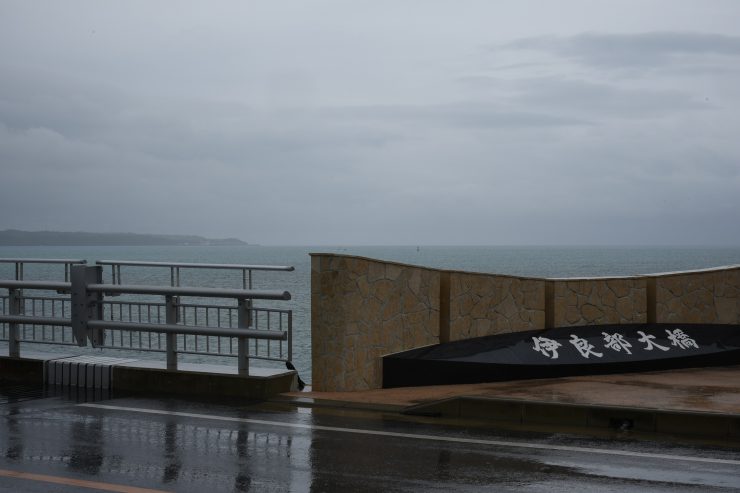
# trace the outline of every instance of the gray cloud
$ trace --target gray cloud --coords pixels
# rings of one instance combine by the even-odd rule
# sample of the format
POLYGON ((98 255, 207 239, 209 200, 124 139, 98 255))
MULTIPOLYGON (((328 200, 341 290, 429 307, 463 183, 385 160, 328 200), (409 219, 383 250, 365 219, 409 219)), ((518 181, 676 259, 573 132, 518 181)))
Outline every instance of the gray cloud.
POLYGON ((590 123, 587 120, 539 112, 534 109, 529 110, 515 109, 505 102, 497 104, 479 101, 455 102, 454 103, 423 105, 387 105, 365 106, 349 106, 327 109, 326 114, 350 120, 356 119, 380 122, 394 121, 399 122, 412 122, 472 128, 513 127, 540 127, 582 125, 590 123))
POLYGON ((465 12, 445 4, 422 4, 430 15, 418 16, 422 3, 403 7, 364 3, 362 16, 351 6, 329 2, 321 9, 277 3, 190 5, 177 14, 149 3, 105 6, 73 2, 50 5, 43 15, 28 3, 5 3, 0 21, 0 206, 5 211, 0 228, 196 233, 264 243, 342 244, 583 243, 740 242, 740 231, 727 226, 740 208, 740 150, 735 133, 740 124, 740 72, 726 62, 737 60, 737 26, 725 21, 713 32, 713 17, 703 8, 687 6, 707 34, 691 35, 693 18, 662 19, 650 12, 607 19, 596 6, 577 9, 544 6, 542 19, 532 20, 531 7, 520 2, 478 3, 465 12), (630 35, 637 15, 644 32, 630 35), (478 48, 493 43, 500 47, 494 52, 478 48), (698 76, 685 76, 697 67, 706 67, 698 76), (542 38, 556 29, 561 35, 542 38))
POLYGON ((710 33, 682 32, 645 32, 628 34, 600 33, 585 33, 572 36, 542 36, 525 38, 503 45, 504 49, 520 49, 541 51, 568 58, 587 65, 621 67, 634 67, 647 68, 678 63, 682 57, 696 57, 719 56, 732 59, 740 56, 740 36, 734 36, 710 33))
MULTIPOLYGON (((480 76, 473 78, 477 91, 484 91, 488 85, 490 92, 506 91, 509 97, 502 98, 504 107, 523 109, 528 108, 546 122, 549 118, 562 124, 594 123, 609 118, 653 118, 701 110, 711 110, 714 106, 708 101, 685 91, 664 88, 632 87, 605 82, 571 78, 565 75, 535 78, 522 78, 504 82, 499 78, 480 76)), ((464 78, 463 83, 470 83, 470 78, 464 78)), ((485 105, 481 105, 480 110, 485 111, 485 105)))
POLYGON ((691 111, 712 109, 708 103, 685 92, 669 89, 635 88, 621 87, 610 84, 580 80, 553 78, 542 78, 518 81, 519 93, 516 100, 528 106, 546 109, 562 115, 573 114, 586 114, 595 119, 602 119, 611 117, 630 118, 646 118, 659 117, 691 111))

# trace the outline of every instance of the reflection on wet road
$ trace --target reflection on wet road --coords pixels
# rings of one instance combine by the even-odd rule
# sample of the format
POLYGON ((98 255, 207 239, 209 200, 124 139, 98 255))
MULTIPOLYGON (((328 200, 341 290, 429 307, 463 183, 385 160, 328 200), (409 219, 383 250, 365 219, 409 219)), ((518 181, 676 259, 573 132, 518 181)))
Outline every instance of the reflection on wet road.
POLYGON ((366 413, 337 414, 272 404, 236 403, 223 404, 134 397, 98 398, 91 406, 89 395, 65 394, 3 400, 0 406, 0 470, 11 472, 0 476, 0 491, 74 491, 97 487, 33 479, 33 475, 110 485, 109 491, 126 491, 123 487, 173 491, 430 491, 646 491, 730 491, 740 489, 740 455, 736 449, 621 440, 587 439, 564 435, 453 428, 398 420, 392 417, 366 413))

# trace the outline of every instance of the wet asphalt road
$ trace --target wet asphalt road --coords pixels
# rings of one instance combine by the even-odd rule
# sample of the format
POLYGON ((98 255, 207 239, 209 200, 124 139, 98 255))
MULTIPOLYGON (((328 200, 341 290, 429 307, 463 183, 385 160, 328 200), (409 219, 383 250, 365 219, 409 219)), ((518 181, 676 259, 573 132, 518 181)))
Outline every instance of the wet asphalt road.
POLYGON ((133 491, 131 487, 183 492, 254 491, 522 491, 526 492, 589 491, 740 491, 740 450, 727 447, 659 442, 586 438, 571 435, 461 428, 409 421, 379 414, 311 409, 265 403, 202 403, 171 399, 95 395, 71 391, 43 392, 37 389, 0 387, 0 492, 101 491, 133 491), (72 480, 88 482, 69 485, 72 480))

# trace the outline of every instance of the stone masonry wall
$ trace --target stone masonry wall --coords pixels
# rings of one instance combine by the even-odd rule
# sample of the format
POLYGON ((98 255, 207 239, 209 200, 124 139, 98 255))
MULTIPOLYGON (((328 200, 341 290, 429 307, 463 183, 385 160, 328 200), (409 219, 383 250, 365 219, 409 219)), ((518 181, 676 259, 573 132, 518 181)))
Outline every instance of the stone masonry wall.
POLYGON ((312 254, 311 300, 313 388, 318 391, 342 391, 380 388, 382 384, 382 355, 436 343, 502 333, 566 326, 657 322, 712 323, 740 324, 740 266, 701 271, 629 277, 580 279, 541 279, 439 270, 357 257, 331 254, 312 254))
POLYGON ((530 279, 507 276, 499 276, 458 272, 451 272, 450 277, 450 288, 449 301, 450 305, 449 340, 458 340, 495 334, 545 328, 545 281, 541 279, 530 279))
POLYGON ((312 382, 314 390, 323 391, 361 390, 381 387, 380 363, 383 355, 439 342, 439 313, 440 273, 434 270, 355 257, 320 255, 312 255, 312 382))
POLYGON ((643 278, 597 278, 593 279, 576 279, 550 280, 553 284, 553 305, 552 327, 600 324, 643 323, 647 322, 647 281, 643 278))
POLYGON ((713 323, 740 324, 740 268, 718 270, 689 272, 655 276, 656 306, 656 321, 666 323, 673 322, 696 323, 713 323))

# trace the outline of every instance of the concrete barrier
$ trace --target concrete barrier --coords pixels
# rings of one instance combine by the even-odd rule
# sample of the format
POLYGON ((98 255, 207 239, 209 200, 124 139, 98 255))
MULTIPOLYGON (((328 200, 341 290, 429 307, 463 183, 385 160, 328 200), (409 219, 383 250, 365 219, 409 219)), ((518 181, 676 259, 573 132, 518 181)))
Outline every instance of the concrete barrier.
POLYGON ((251 400, 263 400, 278 394, 296 390, 297 376, 296 371, 254 368, 250 376, 239 376, 235 367, 184 363, 178 371, 167 370, 165 362, 158 361, 51 354, 47 353, 34 353, 22 358, 0 356, 0 382, 22 383, 41 386, 52 385, 57 387, 156 394, 170 394, 194 397, 239 397, 251 400))

